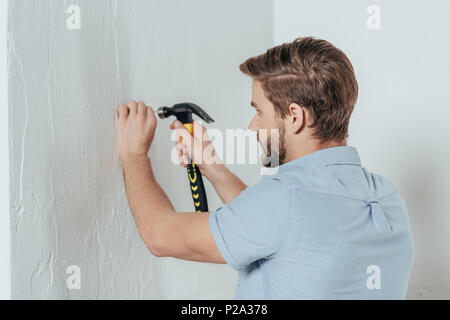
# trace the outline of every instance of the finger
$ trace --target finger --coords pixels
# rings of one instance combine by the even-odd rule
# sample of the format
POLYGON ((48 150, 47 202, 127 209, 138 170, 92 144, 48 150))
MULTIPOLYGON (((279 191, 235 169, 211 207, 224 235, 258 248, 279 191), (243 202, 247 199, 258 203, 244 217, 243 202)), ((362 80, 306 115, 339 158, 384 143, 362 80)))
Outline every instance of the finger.
POLYGON ((147 114, 146 110, 146 106, 144 102, 143 101, 139 101, 137 105, 137 114, 142 116, 146 116, 147 114))
POLYGON ((185 149, 181 149, 179 152, 179 157, 180 159, 187 158, 188 155, 186 150, 185 149))
POLYGON ((183 142, 177 142, 176 145, 176 150, 180 152, 182 152, 184 147, 182 143, 183 142))
POLYGON ((181 122, 182 121, 180 121, 176 119, 170 124, 170 128, 173 129, 181 128, 185 128, 181 122))
POLYGON ((119 107, 117 111, 119 120, 124 120, 128 117, 129 113, 129 109, 128 106, 124 105, 123 105, 119 107))
POLYGON ((177 142, 176 146, 176 150, 179 151, 184 152, 182 153, 187 153, 187 149, 185 145, 181 142, 177 142))
POLYGON ((128 104, 129 110, 129 115, 135 115, 137 114, 138 104, 137 105, 136 101, 132 101, 128 104))
POLYGON ((180 165, 187 166, 188 162, 187 155, 183 154, 182 150, 181 152, 180 150, 178 157, 178 161, 180 165))
POLYGON ((147 106, 147 115, 149 116, 153 116, 153 117, 155 116, 154 111, 151 106, 147 106))
POLYGON ((175 129, 177 130, 176 132, 179 137, 180 135, 180 138, 183 138, 183 142, 179 142, 179 143, 184 154, 190 157, 192 157, 192 153, 193 137, 192 137, 187 129, 175 129))
POLYGON ((151 106, 147 106, 146 108, 147 122, 151 125, 153 125, 153 123, 156 127, 157 121, 154 111, 151 106))
POLYGON ((181 127, 177 127, 179 128, 175 129, 176 137, 176 141, 183 141, 185 145, 190 139, 191 141, 192 137, 189 131, 183 126, 181 127))
POLYGON ((187 163, 187 159, 188 155, 187 151, 185 147, 184 148, 182 147, 179 151, 179 152, 178 156, 180 160, 183 160, 183 163, 187 163), (186 159, 185 161, 182 159, 186 159))
POLYGON ((182 163, 187 166, 188 164, 188 160, 186 156, 184 154, 181 159, 182 159, 182 163))
POLYGON ((175 129, 175 123, 179 120, 175 119, 170 125, 170 129, 175 129))

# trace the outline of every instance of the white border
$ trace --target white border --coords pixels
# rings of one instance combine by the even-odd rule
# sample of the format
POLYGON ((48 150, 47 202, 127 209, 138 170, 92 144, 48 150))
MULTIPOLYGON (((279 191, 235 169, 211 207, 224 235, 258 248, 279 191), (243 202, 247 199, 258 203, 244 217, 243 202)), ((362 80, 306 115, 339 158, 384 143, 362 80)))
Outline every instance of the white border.
POLYGON ((7 31, 8 1, 4 0, 0 0, 0 299, 11 299, 11 281, 10 258, 10 231, 9 188, 9 153, 8 132, 9 128, 8 82, 7 53, 7 31))

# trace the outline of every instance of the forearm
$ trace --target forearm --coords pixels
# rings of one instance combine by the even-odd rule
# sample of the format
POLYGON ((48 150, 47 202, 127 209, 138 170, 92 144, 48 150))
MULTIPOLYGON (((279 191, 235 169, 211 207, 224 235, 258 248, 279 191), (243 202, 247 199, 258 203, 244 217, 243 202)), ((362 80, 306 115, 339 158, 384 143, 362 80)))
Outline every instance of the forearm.
POLYGON ((223 203, 227 203, 230 202, 240 194, 247 186, 234 174, 229 170, 226 167, 223 163, 218 163, 209 166, 207 170, 205 170, 204 174, 206 178, 210 181, 223 203))
POLYGON ((158 242, 164 229, 165 224, 172 215, 175 214, 175 210, 170 201, 155 179, 153 173, 150 159, 146 157, 130 159, 122 160, 123 175, 128 202, 136 223, 137 228, 141 237, 147 246, 151 251, 159 245, 158 242))

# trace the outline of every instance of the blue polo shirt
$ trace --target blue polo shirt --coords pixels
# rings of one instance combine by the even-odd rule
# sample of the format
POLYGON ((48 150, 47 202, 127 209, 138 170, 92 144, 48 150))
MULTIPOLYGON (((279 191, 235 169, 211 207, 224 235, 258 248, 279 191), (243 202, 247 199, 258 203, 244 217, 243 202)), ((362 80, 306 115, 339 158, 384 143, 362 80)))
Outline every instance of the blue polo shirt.
POLYGON ((239 283, 234 299, 405 299, 414 257, 414 247, 406 205, 402 197, 385 177, 368 171, 362 166, 356 148, 352 146, 338 146, 317 151, 280 165, 276 174, 263 175, 259 183, 244 190, 235 199, 210 213, 209 224, 216 243, 227 264, 239 272, 239 283))

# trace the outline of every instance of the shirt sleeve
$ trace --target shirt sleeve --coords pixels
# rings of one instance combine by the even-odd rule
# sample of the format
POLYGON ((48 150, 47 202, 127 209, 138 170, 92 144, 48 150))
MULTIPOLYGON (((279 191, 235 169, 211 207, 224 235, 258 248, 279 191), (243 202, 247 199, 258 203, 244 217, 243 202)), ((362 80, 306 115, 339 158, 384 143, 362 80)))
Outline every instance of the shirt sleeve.
POLYGON ((274 255, 281 247, 285 234, 290 213, 290 196, 288 191, 281 181, 264 176, 259 183, 245 189, 235 199, 210 213, 209 220, 210 229, 217 245, 225 261, 235 270, 242 270, 254 261, 274 255))

